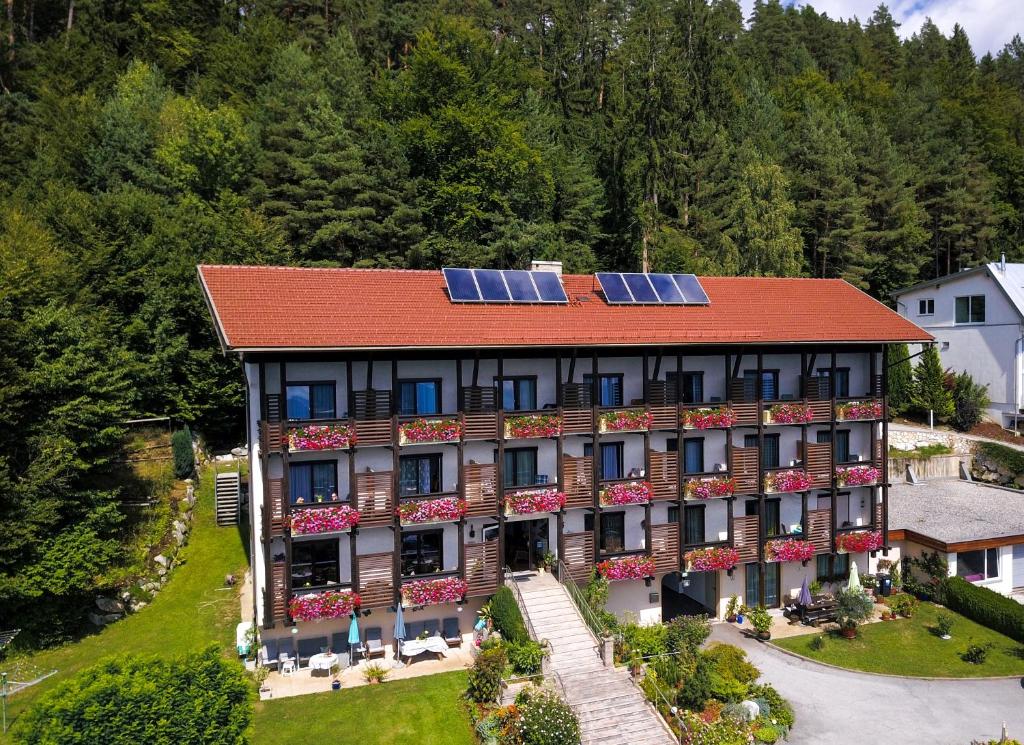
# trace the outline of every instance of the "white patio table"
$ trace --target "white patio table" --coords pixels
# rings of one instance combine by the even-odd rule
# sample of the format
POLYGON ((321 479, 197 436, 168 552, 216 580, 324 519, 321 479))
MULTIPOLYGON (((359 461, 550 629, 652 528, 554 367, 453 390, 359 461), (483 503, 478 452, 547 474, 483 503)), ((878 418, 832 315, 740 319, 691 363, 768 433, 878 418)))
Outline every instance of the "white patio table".
POLYGON ((414 639, 403 642, 401 652, 403 657, 409 658, 425 652, 431 652, 439 654, 446 655, 449 649, 447 642, 441 636, 432 636, 425 639, 414 639))
POLYGON ((339 659, 337 654, 331 653, 320 653, 312 655, 309 659, 309 668, 312 674, 318 671, 327 671, 329 675, 333 668, 339 664, 339 659))

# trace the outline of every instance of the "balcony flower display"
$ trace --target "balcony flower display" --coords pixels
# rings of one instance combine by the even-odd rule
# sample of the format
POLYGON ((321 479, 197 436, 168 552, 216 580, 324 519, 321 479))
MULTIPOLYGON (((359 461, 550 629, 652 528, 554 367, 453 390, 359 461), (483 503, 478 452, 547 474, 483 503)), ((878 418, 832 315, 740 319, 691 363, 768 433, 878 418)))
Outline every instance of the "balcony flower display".
POLYGON ((794 492, 805 491, 811 488, 812 480, 808 474, 801 470, 786 470, 767 473, 764 478, 764 492, 794 492))
POLYGON ((621 558, 609 559, 596 564, 597 571, 606 579, 610 581, 641 579, 654 576, 656 570, 656 566, 653 558, 646 556, 629 556, 621 558))
POLYGON ((719 497, 731 496, 735 490, 735 480, 731 478, 712 477, 700 479, 692 479, 686 482, 684 494, 686 498, 704 500, 719 497))
POLYGON ((739 552, 732 547, 724 546, 687 551, 684 555, 684 560, 686 571, 701 572, 728 570, 733 569, 739 562, 739 552))
POLYGON ((505 417, 505 437, 511 439, 539 438, 556 437, 562 433, 562 417, 556 414, 537 414, 505 417))
POLYGON ((291 428, 288 433, 289 450, 294 451, 309 451, 345 449, 355 445, 357 440, 355 429, 347 425, 308 425, 303 427, 291 428))
POLYGON ((644 481, 632 481, 612 484, 605 487, 600 491, 600 503, 605 506, 616 505, 645 504, 650 501, 652 489, 650 482, 644 481))
POLYGON ((617 411, 607 412, 600 415, 600 428, 601 432, 624 431, 644 431, 649 430, 653 422, 653 415, 643 409, 629 409, 617 411))
POLYGON ((516 514, 523 515, 527 514, 559 511, 566 505, 566 494, 554 488, 547 489, 518 491, 505 498, 505 514, 516 514))
POLYGON ((853 532, 841 533, 836 536, 836 549, 838 553, 861 553, 875 551, 879 550, 883 546, 882 536, 880 531, 855 531, 853 532))
POLYGON ((881 470, 871 465, 859 465, 853 466, 840 467, 836 469, 836 477, 838 485, 851 487, 860 486, 868 486, 876 484, 881 479, 881 470))
POLYGON ((345 531, 359 523, 360 513, 352 507, 345 505, 297 510, 290 518, 291 531, 293 535, 305 535, 345 531))
POLYGON ((765 413, 765 423, 778 424, 803 424, 813 422, 813 413, 808 405, 800 403, 783 403, 772 405, 765 413))
POLYGON ((416 580, 404 583, 401 591, 404 604, 410 606, 419 606, 459 602, 464 596, 468 587, 465 581, 457 577, 444 577, 435 579, 416 580))
POLYGON ((455 418, 437 419, 425 419, 421 418, 399 425, 400 444, 415 443, 448 442, 457 440, 461 437, 462 429, 460 422, 455 418))
POLYGON ((836 405, 836 420, 865 420, 880 419, 883 413, 881 400, 870 400, 868 401, 851 401, 842 403, 836 405))
POLYGON ((702 408, 685 410, 682 414, 682 424, 685 429, 696 429, 700 430, 732 427, 736 423, 737 418, 733 410, 727 407, 717 407, 715 408, 702 408))
POLYGON ((801 562, 808 561, 815 556, 815 546, 808 541, 793 539, 777 539, 768 541, 765 545, 765 557, 767 562, 801 562))
POLYGON ((361 603, 360 597, 356 593, 349 591, 325 591, 323 592, 293 596, 289 603, 288 610, 290 617, 295 621, 315 621, 327 619, 342 618, 349 616, 355 608, 359 607, 361 603))
POLYGON ((397 510, 402 524, 415 524, 456 521, 465 516, 468 507, 466 501, 453 497, 444 497, 442 498, 407 502, 400 505, 397 510))

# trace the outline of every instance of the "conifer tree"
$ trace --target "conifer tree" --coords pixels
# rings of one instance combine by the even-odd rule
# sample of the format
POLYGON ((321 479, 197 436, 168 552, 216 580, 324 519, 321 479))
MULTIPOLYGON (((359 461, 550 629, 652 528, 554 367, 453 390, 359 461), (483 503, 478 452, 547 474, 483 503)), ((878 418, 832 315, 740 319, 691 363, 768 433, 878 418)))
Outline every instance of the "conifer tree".
POLYGON ((931 411, 936 419, 944 420, 952 416, 954 410, 952 396, 945 384, 945 373, 941 365, 940 357, 937 349, 934 345, 929 347, 922 353, 914 370, 914 382, 913 405, 921 414, 927 416, 931 411))
POLYGON ((907 344, 896 344, 889 347, 888 357, 887 392, 889 400, 889 409, 894 414, 904 414, 911 408, 914 389, 914 373, 907 344))
POLYGON ((787 182, 781 168, 775 164, 763 162, 752 162, 743 169, 729 221, 731 226, 726 233, 738 252, 739 274, 758 276, 797 276, 801 273, 803 248, 800 233, 792 224, 795 209, 787 194, 787 182))

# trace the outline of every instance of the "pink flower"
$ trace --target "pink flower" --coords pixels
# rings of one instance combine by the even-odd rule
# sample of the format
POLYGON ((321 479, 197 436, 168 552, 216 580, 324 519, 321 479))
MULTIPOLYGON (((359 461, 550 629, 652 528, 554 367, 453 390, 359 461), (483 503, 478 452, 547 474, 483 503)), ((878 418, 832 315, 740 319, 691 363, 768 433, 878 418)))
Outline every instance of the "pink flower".
POLYGON ((361 605, 361 600, 358 594, 350 591, 323 591, 325 592, 297 595, 293 596, 289 603, 288 612, 293 621, 312 621, 324 619, 341 618, 350 615, 353 610, 361 605))
POLYGON ((851 401, 842 403, 836 405, 836 419, 843 420, 880 419, 883 414, 882 402, 878 400, 872 400, 868 401, 851 401))
POLYGON ((601 431, 644 431, 649 430, 653 422, 653 415, 643 409, 630 409, 603 413, 600 417, 601 431))
POLYGON ((689 551, 684 554, 684 560, 686 567, 686 571, 693 571, 698 572, 728 570, 734 568, 739 561, 739 552, 734 548, 727 546, 723 547, 714 547, 689 551))
POLYGON ((765 557, 767 562, 782 562, 807 561, 813 558, 815 554, 815 546, 808 541, 795 539, 777 539, 768 541, 765 545, 765 557))
POLYGON ((458 577, 443 577, 443 578, 419 580, 407 582, 402 585, 402 593, 403 601, 406 605, 417 606, 457 602, 463 598, 468 588, 467 583, 458 577))
POLYGON ((783 471, 771 472, 765 475, 764 480, 765 492, 791 492, 804 491, 810 489, 812 484, 812 480, 806 472, 798 470, 783 471))
POLYGON ((292 428, 288 431, 289 449, 294 451, 344 449, 355 445, 357 441, 355 429, 347 425, 308 425, 304 427, 292 428))
POLYGON ((881 470, 871 465, 864 465, 858 466, 841 467, 836 469, 837 483, 841 486, 861 486, 872 485, 878 482, 881 477, 881 470))
POLYGON ((652 487, 648 481, 633 481, 612 484, 602 489, 600 493, 600 503, 607 506, 613 505, 646 504, 650 499, 652 487))
POLYGON ((402 524, 457 521, 466 515, 468 507, 466 501, 453 497, 445 497, 436 499, 405 502, 396 509, 402 524))
POLYGON ((645 556, 630 556, 626 557, 606 560, 597 564, 596 568, 603 577, 610 581, 641 579, 654 575, 656 568, 653 558, 645 556))
POLYGON ((813 421, 813 413, 808 405, 799 403, 774 404, 768 411, 768 419, 769 423, 784 424, 809 423, 813 421))
POLYGON ((856 532, 841 533, 836 536, 836 550, 840 553, 859 553, 875 551, 881 548, 883 544, 882 536, 880 531, 854 531, 856 532))
POLYGON ((731 478, 712 477, 703 479, 692 479, 687 481, 685 485, 685 497, 702 500, 732 495, 735 490, 735 481, 731 478))
POLYGON ((446 442, 458 440, 461 436, 462 430, 460 422, 455 418, 441 419, 421 419, 401 424, 399 428, 400 437, 403 442, 417 443, 434 442, 446 442))
POLYGON ((352 507, 346 505, 296 510, 290 517, 290 527, 293 535, 303 535, 345 531, 359 523, 360 513, 352 507))
POLYGON ((515 439, 550 437, 558 437, 562 432, 562 417, 556 414, 550 415, 538 414, 533 415, 509 416, 505 417, 505 426, 506 438, 515 439))
POLYGON ((736 415, 732 410, 726 407, 718 407, 716 408, 702 408, 685 410, 682 415, 682 423, 685 428, 701 429, 724 428, 732 427, 736 421, 736 415))
POLYGON ((566 494, 553 488, 550 489, 517 491, 505 498, 505 514, 518 514, 522 515, 543 512, 558 512, 566 505, 566 494))

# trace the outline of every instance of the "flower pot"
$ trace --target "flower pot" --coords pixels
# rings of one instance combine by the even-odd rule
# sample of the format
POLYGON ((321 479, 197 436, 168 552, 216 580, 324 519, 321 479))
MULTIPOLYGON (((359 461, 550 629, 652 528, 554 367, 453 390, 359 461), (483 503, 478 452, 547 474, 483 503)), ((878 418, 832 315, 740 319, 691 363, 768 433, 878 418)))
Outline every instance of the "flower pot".
POLYGON ((341 681, 334 679, 331 684, 332 690, 337 691, 341 689, 341 681))
POLYGON ((857 635, 857 631, 856 627, 844 627, 840 629, 840 631, 843 637, 847 639, 854 639, 857 635))
POLYGON ((770 640, 771 636, 771 631, 758 631, 756 635, 759 640, 764 641, 770 640))
POLYGON ((952 638, 951 635, 947 634, 943 635, 942 635, 939 637, 943 640, 949 640, 952 638))
POLYGON ((381 682, 380 681, 376 679, 372 679, 370 680, 369 681, 369 685, 377 685, 381 682))
POLYGON ((735 615, 731 615, 727 617, 727 621, 731 623, 733 623, 737 621, 737 616, 735 615))
POLYGON ((744 617, 742 614, 738 614, 735 618, 735 619, 738 624, 742 624, 744 621, 744 617))

